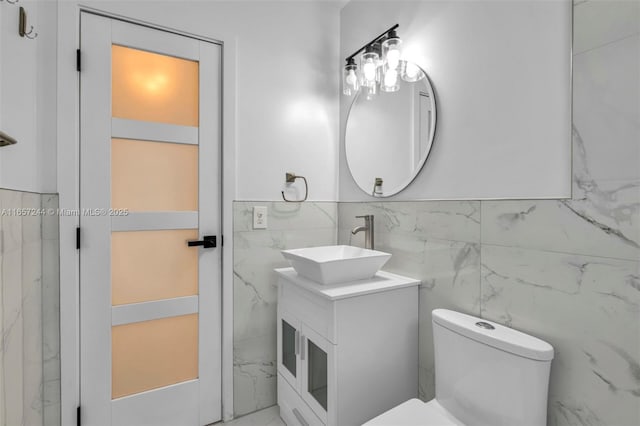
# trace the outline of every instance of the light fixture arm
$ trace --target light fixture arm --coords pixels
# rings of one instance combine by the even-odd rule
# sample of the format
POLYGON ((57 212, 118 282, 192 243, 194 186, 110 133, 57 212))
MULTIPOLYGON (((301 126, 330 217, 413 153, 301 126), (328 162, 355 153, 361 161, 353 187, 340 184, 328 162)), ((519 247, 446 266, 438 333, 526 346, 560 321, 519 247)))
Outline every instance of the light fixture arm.
POLYGON ((399 24, 395 24, 395 25, 391 27, 375 38, 369 42, 360 47, 360 48, 351 55, 345 58, 348 63, 351 60, 361 52, 367 48, 365 47, 367 47, 374 44, 374 43, 379 42, 388 34, 399 27, 399 24))

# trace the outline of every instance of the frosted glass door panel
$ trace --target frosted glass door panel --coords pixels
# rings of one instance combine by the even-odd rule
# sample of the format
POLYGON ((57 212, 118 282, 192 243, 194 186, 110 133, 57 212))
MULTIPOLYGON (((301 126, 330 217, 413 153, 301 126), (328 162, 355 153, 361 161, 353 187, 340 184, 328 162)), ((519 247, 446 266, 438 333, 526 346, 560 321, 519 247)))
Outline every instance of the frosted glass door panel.
POLYGON ((112 398, 117 398, 197 378, 198 374, 198 314, 191 314, 182 316, 172 317, 117 326, 112 327, 112 398))
POLYGON ((112 189, 112 207, 116 209, 128 209, 132 211, 194 211, 198 209, 198 145, 143 141, 124 139, 112 139, 111 173, 112 189))
POLYGON ((120 46, 112 45, 112 117, 190 126, 198 126, 199 108, 199 70, 197 62, 120 46))
POLYGON ((111 242, 112 270, 112 304, 117 305, 150 301, 194 295, 198 294, 198 250, 187 246, 187 240, 198 240, 198 230, 176 230, 113 232, 111 242))

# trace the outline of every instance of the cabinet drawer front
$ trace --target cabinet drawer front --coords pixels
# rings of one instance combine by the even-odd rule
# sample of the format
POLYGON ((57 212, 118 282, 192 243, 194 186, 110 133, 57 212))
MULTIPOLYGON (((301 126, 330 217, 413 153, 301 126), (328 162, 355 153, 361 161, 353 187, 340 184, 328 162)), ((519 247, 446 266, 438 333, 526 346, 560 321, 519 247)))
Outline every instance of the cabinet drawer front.
POLYGON ((330 342, 335 343, 334 320, 334 305, 331 301, 327 300, 308 291, 300 288, 296 285, 280 278, 279 285, 278 303, 281 309, 285 310, 316 331, 327 338, 330 342))
POLYGON ((278 403, 280 410, 280 416, 285 422, 287 426, 325 426, 289 384, 278 374, 277 384, 278 390, 278 403))

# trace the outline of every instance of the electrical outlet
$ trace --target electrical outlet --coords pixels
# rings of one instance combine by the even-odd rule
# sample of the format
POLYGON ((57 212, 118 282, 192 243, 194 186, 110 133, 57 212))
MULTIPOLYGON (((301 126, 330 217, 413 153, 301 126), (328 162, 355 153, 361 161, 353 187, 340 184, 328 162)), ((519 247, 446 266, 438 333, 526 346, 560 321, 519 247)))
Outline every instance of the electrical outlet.
POLYGON ((267 206, 253 206, 253 229, 267 229, 267 206))

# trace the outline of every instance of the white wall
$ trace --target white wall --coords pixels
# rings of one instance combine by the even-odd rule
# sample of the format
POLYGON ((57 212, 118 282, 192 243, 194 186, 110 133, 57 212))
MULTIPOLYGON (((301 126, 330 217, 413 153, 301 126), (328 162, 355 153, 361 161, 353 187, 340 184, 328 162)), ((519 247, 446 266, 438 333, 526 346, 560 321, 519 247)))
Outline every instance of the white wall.
POLYGON ((56 120, 55 107, 56 85, 55 60, 56 44, 56 1, 34 1, 26 0, 16 4, 0 3, 0 129, 18 140, 18 145, 0 148, 0 187, 33 192, 56 192, 56 120), (33 25, 38 37, 32 40, 18 36, 18 15, 20 5, 25 8, 28 18, 28 26, 33 25))
MULTIPOLYGON (((339 83, 339 71, 337 67, 339 2, 241 1, 133 1, 88 1, 82 3, 96 9, 203 36, 219 39, 237 48, 236 125, 237 191, 233 198, 241 200, 278 200, 284 185, 284 173, 290 171, 306 176, 310 184, 309 198, 313 200, 337 200, 337 128, 338 106, 335 98, 339 83)), ((0 187, 38 192, 56 192, 56 46, 57 28, 55 0, 22 0, 17 6, 1 2, 0 50, 3 56, 0 65, 0 128, 18 139, 18 145, 0 150, 0 187), (17 33, 19 5, 27 9, 29 20, 39 34, 36 40, 21 39, 17 33)), ((61 56, 72 59, 76 48, 76 25, 72 17, 72 26, 62 30, 61 56)), ((62 1, 61 10, 75 15, 78 11, 76 2, 62 1)), ((74 63, 70 60, 67 72, 75 73, 74 63)))
MULTIPOLYGON (((251 1, 137 1, 89 1, 81 3, 95 9, 190 33, 223 41, 229 48, 236 49, 235 97, 236 101, 236 200, 278 200, 284 185, 284 173, 290 171, 306 176, 310 184, 309 198, 313 200, 337 200, 337 186, 338 106, 336 97, 340 76, 337 65, 339 20, 339 4, 334 2, 251 1)), ((79 8, 75 2, 63 1, 61 5, 61 21, 72 24, 71 28, 61 26, 60 57, 73 58, 76 47, 75 17, 79 8)), ((67 72, 76 72, 70 59, 67 72)))
MULTIPOLYGON (((341 61, 362 45, 395 23, 401 24, 398 32, 404 42, 405 55, 428 72, 437 95, 438 109, 437 133, 432 152, 423 170, 407 189, 391 199, 399 200, 432 199, 528 198, 559 198, 571 196, 570 77, 571 19, 571 1, 356 1, 348 2, 341 12, 341 61)), ((358 189, 349 173, 341 142, 340 165, 340 201, 371 200, 369 196, 358 189)), ((350 98, 341 96, 341 140, 350 98)))

